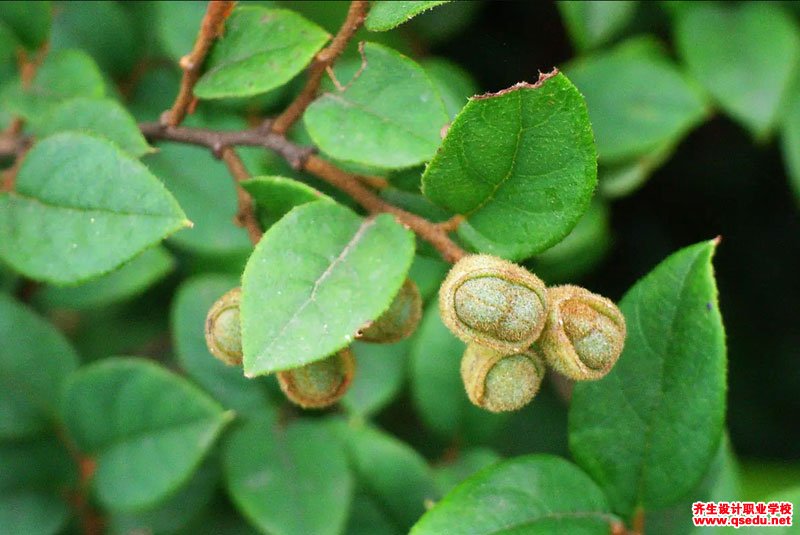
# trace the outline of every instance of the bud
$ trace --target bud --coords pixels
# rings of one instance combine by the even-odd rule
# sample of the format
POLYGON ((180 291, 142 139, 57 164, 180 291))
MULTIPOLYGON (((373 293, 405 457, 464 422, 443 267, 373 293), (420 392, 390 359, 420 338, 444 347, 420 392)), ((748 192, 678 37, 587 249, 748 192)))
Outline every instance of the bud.
POLYGON ((461 361, 461 373, 467 394, 473 404, 493 412, 501 412, 518 410, 528 404, 538 392, 545 373, 545 367, 541 358, 533 348, 522 353, 506 354, 475 344, 469 344, 461 361))
POLYGON ((343 397, 349 387, 355 372, 355 362, 352 352, 348 347, 326 358, 294 369, 278 372, 277 377, 281 389, 290 401, 304 408, 325 408, 335 403, 343 397))
POLYGON ((205 324, 205 337, 208 349, 218 359, 228 365, 242 365, 242 352, 241 333, 239 309, 241 296, 241 289, 237 287, 231 290, 218 299, 209 310, 205 324))
POLYGON ((422 300, 416 284, 410 279, 406 279, 404 283, 387 310, 378 318, 359 331, 357 338, 365 342, 380 343, 392 343, 397 342, 407 337, 414 332, 420 320, 422 308, 422 300))
POLYGON ((476 343, 508 354, 525 350, 539 337, 545 324, 546 316, 546 287, 540 279, 522 267, 497 257, 486 255, 471 255, 465 257, 454 265, 440 288, 439 301, 442 320, 455 335, 467 343, 476 343))
POLYGON ((574 380, 592 380, 601 378, 611 370, 622 352, 626 335, 625 319, 616 305, 606 298, 580 287, 567 285, 554 287, 548 290, 549 310, 547 324, 538 344, 548 364, 562 374, 574 380))

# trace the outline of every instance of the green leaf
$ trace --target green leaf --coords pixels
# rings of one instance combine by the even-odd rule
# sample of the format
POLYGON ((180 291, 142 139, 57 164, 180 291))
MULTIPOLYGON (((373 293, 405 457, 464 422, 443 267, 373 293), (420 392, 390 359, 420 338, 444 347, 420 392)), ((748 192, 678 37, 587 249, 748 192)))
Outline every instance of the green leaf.
MULTIPOLYGON (((781 145, 783 158, 789 177, 791 186, 799 203, 800 201, 800 91, 796 89, 791 96, 783 120, 781 134, 781 145)), ((800 75, 796 82, 796 87, 800 89, 800 75)))
POLYGON ((652 173, 671 157, 675 149, 675 145, 670 142, 634 159, 605 166, 601 165, 599 171, 599 191, 604 198, 614 199, 630 195, 642 187, 652 173))
POLYGON ((30 87, 23 89, 18 79, 5 89, 2 96, 9 110, 28 120, 36 122, 50 114, 58 103, 67 99, 77 97, 99 98, 105 95, 105 82, 97 66, 90 56, 78 50, 63 50, 48 55, 42 66, 38 69, 30 87))
POLYGON ((237 210, 235 185, 223 163, 213 159, 208 150, 198 147, 175 144, 159 145, 159 151, 145 158, 144 163, 158 176, 184 209, 194 225, 190 228, 184 229, 170 238, 171 242, 187 251, 211 255, 228 254, 251 250, 252 246, 245 230, 232 223, 237 210))
POLYGON ((18 40, 30 50, 35 50, 45 43, 49 35, 52 21, 52 2, 46 1, 31 2, 26 0, 0 2, 0 21, 4 22, 15 34, 18 40))
MULTIPOLYGON (((676 504, 669 508, 655 511, 647 511, 645 520, 648 533, 658 534, 662 533, 672 535, 705 533, 709 535, 720 532, 720 528, 716 526, 710 527, 694 527, 692 520, 692 504, 699 501, 730 501, 743 499, 740 488, 737 462, 727 436, 723 436, 716 453, 700 483, 694 488, 676 504)), ((733 530, 730 526, 727 530, 733 530)))
POLYGON ((467 217, 468 225, 461 225, 459 234, 477 248, 488 239, 511 249, 513 259, 526 258, 555 244, 567 235, 587 208, 596 182, 596 154, 585 103, 575 87, 561 74, 543 76, 536 85, 518 84, 501 92, 472 98, 452 124, 442 146, 423 174, 423 193, 440 206, 467 217), (485 240, 475 239, 478 232, 485 240))
POLYGON ((365 43, 362 48, 364 67, 351 81, 339 80, 345 87, 324 94, 311 104, 304 115, 305 126, 314 142, 323 151, 338 160, 385 168, 403 168, 422 163, 432 158, 441 142, 440 131, 448 120, 441 98, 421 67, 407 57, 376 43, 365 43))
POLYGON ((356 358, 357 365, 356 378, 341 401, 343 406, 352 413, 363 417, 376 413, 383 408, 397 396, 403 384, 405 377, 406 358, 409 350, 409 340, 404 340, 393 344, 373 344, 356 342, 351 346, 356 358))
POLYGON ((241 368, 228 366, 211 355, 207 348, 204 333, 205 318, 212 304, 227 291, 239 285, 238 277, 218 275, 201 275, 185 281, 178 290, 172 305, 171 320, 173 340, 179 362, 188 375, 226 407, 244 413, 269 410, 264 383, 260 380, 248 380, 242 374, 241 368))
POLYGON ((438 290, 440 286, 451 266, 451 265, 440 258, 429 258, 418 254, 414 258, 412 265, 409 271, 409 277, 416 283, 424 303, 438 295, 438 290))
POLYGON ((5 533, 17 535, 49 535, 62 532, 70 515, 69 507, 63 493, 64 489, 75 483, 75 464, 63 446, 52 437, 33 441, 1 443, 0 448, 0 525, 5 533))
POLYGON ((460 375, 460 362, 466 346, 445 327, 440 317, 438 302, 433 302, 427 308, 417 332, 412 341, 410 356, 410 372, 412 401, 423 422, 441 437, 450 438, 464 436, 473 441, 486 440, 509 420, 508 413, 494 414, 476 407, 469 401, 460 375))
POLYGON ((430 469, 425 461, 415 450, 391 436, 376 429, 361 425, 353 426, 339 425, 337 431, 346 444, 350 459, 361 489, 368 495, 384 514, 386 519, 400 531, 406 533, 413 524, 425 511, 425 503, 439 497, 430 469))
POLYGON ((747 128, 758 138, 765 138, 774 126, 800 60, 800 38, 796 24, 789 15, 775 3, 745 3, 737 4, 700 3, 680 12, 675 27, 675 39, 678 50, 692 73, 714 97, 725 111, 747 128))
POLYGON ((778 493, 773 495, 766 499, 767 502, 773 501, 778 502, 787 502, 793 504, 794 508, 794 513, 792 516, 792 525, 788 526, 770 527, 769 534, 788 535, 796 532, 797 528, 797 516, 796 512, 797 504, 800 503, 800 485, 795 485, 794 487, 786 489, 778 493))
POLYGON ((107 0, 88 2, 59 2, 52 30, 51 44, 53 51, 68 48, 79 48, 89 53, 105 71, 120 77, 129 76, 134 65, 139 47, 133 29, 133 24, 128 10, 120 3, 107 0))
POLYGON ((177 202, 144 166, 106 141, 83 134, 68 132, 54 135, 36 144, 26 157, 18 174, 14 191, 0 197, 0 256, 17 270, 32 278, 58 284, 77 283, 113 270, 142 251, 188 223, 177 202))
POLYGON ((208 505, 212 498, 220 477, 220 469, 215 458, 201 466, 189 481, 170 498, 153 508, 134 513, 121 513, 113 514, 109 523, 109 533, 120 535, 132 535, 136 533, 172 533, 179 532, 203 509, 208 505))
POLYGON ((614 369, 600 381, 575 384, 570 410, 570 448, 576 460, 606 490, 615 511, 628 515, 637 505, 648 509, 668 506, 694 487, 706 471, 721 439, 725 412, 726 358, 724 335, 711 263, 716 241, 709 241, 690 246, 670 256, 629 290, 620 305, 628 326, 624 351, 614 369))
POLYGON ((469 73, 454 63, 441 58, 433 58, 422 61, 422 66, 428 76, 437 88, 445 106, 446 112, 451 119, 455 118, 470 98, 478 93, 478 85, 469 73))
POLYGON ((320 200, 331 200, 328 196, 305 184, 296 180, 279 176, 266 176, 253 178, 241 182, 242 187, 251 195, 256 206, 256 214, 263 229, 268 229, 296 206, 320 200))
POLYGON ((49 307, 79 309, 87 309, 96 308, 127 299, 140 293, 163 278, 175 268, 175 260, 163 247, 157 246, 143 252, 116 270, 78 286, 66 287, 57 287, 49 286, 36 293, 36 301, 49 307))
POLYGON ((647 154, 667 144, 675 144, 688 132, 705 118, 706 110, 702 96, 668 58, 654 54, 644 47, 642 39, 633 39, 609 51, 599 53, 578 61, 566 68, 568 75, 586 99, 601 162, 616 162, 647 154))
POLYGON ((353 491, 353 480, 347 465, 347 460, 341 445, 326 427, 315 422, 296 420, 284 427, 271 418, 259 418, 248 421, 231 433, 224 451, 224 467, 228 490, 234 502, 242 513, 263 532, 275 535, 335 535, 341 532, 346 519, 353 491))
POLYGON ((86 98, 81 97, 65 101, 53 109, 50 115, 34 124, 33 132, 40 137, 44 137, 60 132, 71 130, 82 131, 103 137, 113 142, 134 157, 139 157, 154 150, 147 143, 140 131, 134 119, 127 110, 115 101, 107 98, 86 98))
POLYGON ((243 292, 241 310, 245 375, 254 376, 297 367, 322 359, 349 344, 358 328, 385 312, 404 280, 414 255, 414 241, 412 233, 386 214, 364 220, 346 208, 332 203, 309 203, 295 208, 266 232, 248 261, 242 279, 243 292))
POLYGON ((411 535, 421 535, 457 532, 464 535, 525 533, 552 534, 566 533, 607 534, 614 519, 609 513, 606 498, 594 482, 579 469, 564 459, 548 455, 527 455, 493 465, 468 479, 450 492, 414 526, 411 535))
POLYGON ((631 22, 636 10, 637 2, 632 0, 604 1, 577 1, 572 0, 556 2, 572 42, 578 50, 583 50, 595 48, 606 43, 612 39, 631 22))
POLYGON ((405 531, 397 527, 389 517, 383 506, 365 490, 357 487, 354 495, 349 518, 344 532, 348 535, 405 535, 405 531))
POLYGON ((374 2, 365 22, 365 26, 369 31, 380 32, 390 30, 408 21, 418 15, 439 5, 446 3, 446 0, 420 1, 394 1, 379 0, 374 2))
POLYGON ((437 487, 442 495, 444 495, 457 485, 464 481, 477 472, 500 461, 501 457, 492 450, 485 448, 474 448, 459 453, 458 457, 447 464, 439 466, 435 469, 435 478, 437 487))
POLYGON ((610 248, 611 242, 609 215, 609 208, 601 202, 594 202, 571 232, 564 240, 525 263, 526 267, 549 284, 562 283, 569 283, 589 273, 604 257, 610 248))
POLYGON ((265 92, 283 85, 304 69, 328 39, 329 35, 321 28, 292 11, 280 9, 269 9, 258 6, 237 7, 226 23, 225 32, 214 46, 208 61, 205 74, 201 77, 194 89, 195 96, 204 99, 250 96, 265 92))
POLYGON ((158 38, 164 50, 171 59, 177 62, 192 50, 202 21, 208 5, 202 2, 155 2, 156 16, 155 24, 158 38))
POLYGON ((125 511, 148 508, 168 497, 189 479, 211 447, 231 413, 224 413, 219 405, 189 382, 150 361, 130 358, 110 358, 82 368, 73 374, 65 386, 63 408, 65 423, 79 450, 96 457, 97 467, 93 483, 97 497, 109 509, 125 511))
POLYGON ((52 427, 58 419, 61 386, 67 375, 78 367, 78 356, 61 334, 51 325, 5 294, 0 294, 0 348, 0 438, 9 439, 35 436, 52 427))

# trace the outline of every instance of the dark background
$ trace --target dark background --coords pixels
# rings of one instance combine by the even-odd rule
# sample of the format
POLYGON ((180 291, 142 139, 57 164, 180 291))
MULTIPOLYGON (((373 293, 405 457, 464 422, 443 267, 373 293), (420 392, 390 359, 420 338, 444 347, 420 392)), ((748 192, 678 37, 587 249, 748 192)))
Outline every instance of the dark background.
MULTIPOLYGON (((672 156, 638 191, 610 205, 614 244, 607 258, 580 283, 618 300, 633 283, 671 253, 684 246, 721 235, 722 241, 714 261, 728 343, 729 369, 728 424, 735 451, 746 458, 800 459, 800 232, 799 203, 791 192, 778 145, 774 139, 758 146, 740 126, 718 113, 688 135, 672 156)), ((496 91, 521 80, 535 81, 538 71, 546 72, 575 56, 554 2, 515 2, 480 3, 472 20, 448 40, 430 48, 431 53, 453 59, 476 77, 482 89, 496 91)), ((622 37, 647 32, 656 34, 672 50, 668 15, 655 3, 640 4, 636 20, 622 37)))

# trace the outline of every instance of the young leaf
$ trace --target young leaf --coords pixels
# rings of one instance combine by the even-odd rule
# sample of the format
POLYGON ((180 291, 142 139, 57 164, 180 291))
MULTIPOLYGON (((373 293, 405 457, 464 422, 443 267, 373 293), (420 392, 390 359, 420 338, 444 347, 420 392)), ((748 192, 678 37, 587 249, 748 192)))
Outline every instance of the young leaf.
POLYGON ((366 426, 349 426, 342 424, 336 428, 339 435, 344 441, 361 489, 377 503, 381 505, 387 521, 404 534, 424 512, 426 502, 439 498, 431 471, 422 457, 410 447, 391 436, 366 426))
POLYGON ((48 38, 51 29, 53 5, 48 1, 42 1, 32 2, 24 0, 0 2, 0 21, 4 22, 15 34, 18 40, 30 50, 38 49, 48 38))
POLYGON ((49 307, 79 309, 96 308, 129 298, 138 294, 164 277, 175 268, 175 260, 167 250, 159 245, 143 252, 116 270, 77 286, 61 287, 48 286, 39 291, 36 296, 36 301, 49 307))
POLYGON ((353 490, 353 481, 342 446, 325 426, 299 419, 284 427, 268 416, 250 420, 232 432, 227 441, 223 457, 227 488, 234 502, 244 515, 263 532, 278 535, 335 535, 341 532, 347 516, 353 490))
POLYGON ((508 413, 494 414, 478 408, 469 401, 460 374, 460 363, 466 346, 447 329, 441 320, 438 303, 431 303, 426 310, 417 333, 413 339, 410 355, 410 365, 411 393, 414 406, 425 424, 442 437, 449 438, 466 435, 466 438, 478 441, 485 441, 509 419, 508 413))
POLYGON ((203 328, 208 311, 214 302, 226 292, 239 285, 238 277, 218 275, 202 275, 187 280, 179 287, 172 305, 171 318, 173 340, 179 362, 188 375, 226 407, 241 413, 269 410, 264 383, 260 380, 249 380, 243 377, 241 368, 228 366, 211 355, 207 348, 203 328))
POLYGON ((231 254, 251 250, 252 246, 245 230, 232 224, 237 208, 235 187, 223 163, 215 160, 208 151, 202 148, 176 144, 160 145, 158 152, 147 156, 143 161, 163 182, 184 209, 193 223, 192 227, 179 232, 170 238, 170 242, 190 252, 211 255, 231 254))
POLYGON ((393 1, 379 0, 374 2, 365 22, 365 26, 369 31, 380 32, 390 30, 406 22, 416 16, 439 5, 446 3, 447 0, 419 1, 393 1))
POLYGON ((280 9, 270 9, 259 6, 238 7, 226 22, 225 31, 213 48, 207 64, 207 69, 194 88, 194 94, 203 99, 250 96, 265 92, 285 84, 303 69, 327 40, 329 36, 323 29, 292 11, 280 9))
POLYGON ((585 97, 597 144, 598 156, 602 162, 617 162, 646 154, 667 144, 676 145, 680 138, 704 119, 706 110, 702 95, 668 59, 647 51, 643 48, 641 39, 633 39, 607 52, 596 53, 565 68, 572 81, 585 97))
POLYGON ((147 143, 140 131, 133 117, 119 104, 115 101, 107 98, 89 98, 79 97, 65 101, 53 109, 52 113, 33 125, 33 130, 36 135, 42 138, 60 132, 71 130, 83 131, 92 134, 104 137, 114 143, 134 157, 140 157, 153 150, 147 143))
POLYGON ((11 439, 35 436, 50 428, 58 419, 61 386, 66 377, 78 366, 78 357, 70 345, 54 327, 5 294, 0 294, 0 339, 4 340, 0 346, 0 439, 11 439))
POLYGON ((59 284, 77 283, 112 270, 175 231, 189 223, 175 200, 157 179, 140 163, 121 151, 109 142, 83 134, 68 132, 50 137, 36 144, 26 157, 19 171, 13 192, 0 196, 0 256, 17 270, 32 278, 59 284))
POLYGON ((751 131, 758 139, 767 136, 778 118, 782 102, 787 93, 800 57, 800 38, 797 26, 790 16, 776 3, 745 3, 737 4, 700 3, 680 11, 675 28, 675 38, 678 50, 692 73, 716 99, 722 108, 751 131))
MULTIPOLYGON (((423 174, 423 193, 433 201, 446 209, 467 216, 468 226, 486 239, 512 247, 516 259, 526 258, 555 244, 568 234, 588 206, 596 181, 596 153, 585 103, 575 87, 561 74, 542 75, 537 84, 518 84, 504 91, 472 98, 452 124, 442 146, 423 174)), ((472 236, 461 230, 459 234, 469 242, 472 236)))
POLYGON ((65 385, 63 408, 64 421, 78 448, 96 459, 97 467, 93 482, 98 499, 109 509, 125 511, 147 508, 166 498, 187 481, 211 447, 217 436, 230 417, 217 403, 186 380, 149 361, 130 358, 111 358, 85 367, 74 373, 65 385))
POLYGON ((716 242, 711 240, 688 247, 672 255, 636 284, 621 301, 620 307, 626 319, 628 332, 623 353, 614 369, 603 380, 575 384, 569 415, 570 448, 576 460, 606 491, 616 512, 628 515, 637 506, 656 508, 668 506, 694 487, 707 469, 721 439, 725 410, 726 349, 711 262, 716 242))
POLYGON ((607 534, 616 521, 610 514, 605 496, 593 481, 577 467, 562 458, 549 455, 528 455, 501 462, 479 472, 456 487, 420 519, 411 531, 412 535, 430 535, 455 532, 466 535, 486 535, 502 533, 566 533, 607 534))
POLYGON ((386 214, 364 220, 348 209, 333 203, 316 202, 297 207, 266 232, 250 258, 243 274, 241 316, 245 375, 254 376, 297 367, 322 359, 349 344, 358 328, 379 316, 388 306, 404 280, 414 255, 414 235, 386 214))
POLYGON ((409 348, 408 339, 392 344, 372 344, 360 342, 356 342, 351 346, 357 361, 357 379, 352 384, 347 393, 341 400, 343 406, 352 413, 362 416, 368 416, 377 412, 383 408, 397 396, 404 382, 406 359, 409 348))
POLYGON ((347 85, 342 89, 325 93, 310 106, 304 116, 305 125, 311 137, 320 149, 335 159, 384 168, 403 168, 422 163, 433 157, 441 141, 440 132, 448 118, 438 92, 419 65, 391 49, 375 43, 365 43, 362 48, 364 69, 349 82, 342 80, 347 85))
POLYGON ((592 2, 568 0, 556 2, 571 40, 578 50, 584 50, 594 48, 604 44, 616 36, 633 18, 637 5, 637 1, 625 0, 592 2))
POLYGON ((258 219, 264 229, 269 228, 296 206, 319 200, 331 200, 328 196, 299 181, 279 176, 266 176, 252 178, 241 182, 242 187, 252 196, 255 206, 258 219))
POLYGON ((19 441, 0 443, 0 522, 3 532, 16 535, 47 535, 61 533, 70 515, 68 503, 63 494, 64 489, 74 484, 75 476, 75 464, 63 446, 52 437, 33 441, 19 441))
POLYGON ((79 50, 63 50, 48 55, 45 61, 37 71, 30 87, 23 89, 21 82, 17 80, 5 89, 2 96, 9 110, 29 120, 36 122, 50 114, 58 103, 69 98, 79 97, 98 98, 104 96, 105 86, 101 72, 90 56, 79 50))

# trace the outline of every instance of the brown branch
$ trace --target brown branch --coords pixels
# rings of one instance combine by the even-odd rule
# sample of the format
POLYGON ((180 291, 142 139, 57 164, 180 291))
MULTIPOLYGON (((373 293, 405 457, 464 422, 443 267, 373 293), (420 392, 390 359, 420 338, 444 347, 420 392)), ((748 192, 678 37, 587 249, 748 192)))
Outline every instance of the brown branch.
POLYGON ((189 55, 181 57, 180 66, 184 70, 179 91, 172 108, 163 113, 160 120, 162 124, 173 126, 180 124, 195 101, 193 90, 194 86, 199 78, 205 58, 214 40, 222 34, 225 21, 235 6, 236 1, 218 0, 210 0, 193 48, 189 55))
POLYGON ((306 84, 294 101, 271 123, 272 130, 279 134, 285 134, 292 125, 299 119, 316 96, 319 86, 326 71, 338 58, 344 51, 349 42, 365 20, 369 5, 366 0, 352 0, 346 18, 330 45, 317 53, 308 70, 308 79, 306 84))
POLYGON ((263 234, 261 227, 255 214, 254 206, 251 195, 238 183, 251 177, 239 155, 231 146, 225 146, 220 153, 220 157, 226 165, 230 173, 235 180, 236 185, 238 208, 235 218, 235 223, 246 230, 251 241, 254 245, 259 242, 263 234))
POLYGON ((260 146, 271 150, 282 156, 294 168, 308 172, 326 181, 349 195, 370 213, 389 213, 395 216, 397 220, 434 246, 446 260, 454 263, 467 253, 451 240, 446 229, 441 226, 415 214, 403 210, 385 201, 362 183, 357 175, 344 171, 313 153, 311 149, 297 145, 288 140, 284 136, 264 128, 260 128, 241 131, 217 131, 204 129, 183 127, 168 127, 152 123, 139 125, 142 132, 148 139, 174 141, 202 146, 210 149, 216 154, 222 154, 224 148, 234 146, 260 146))

